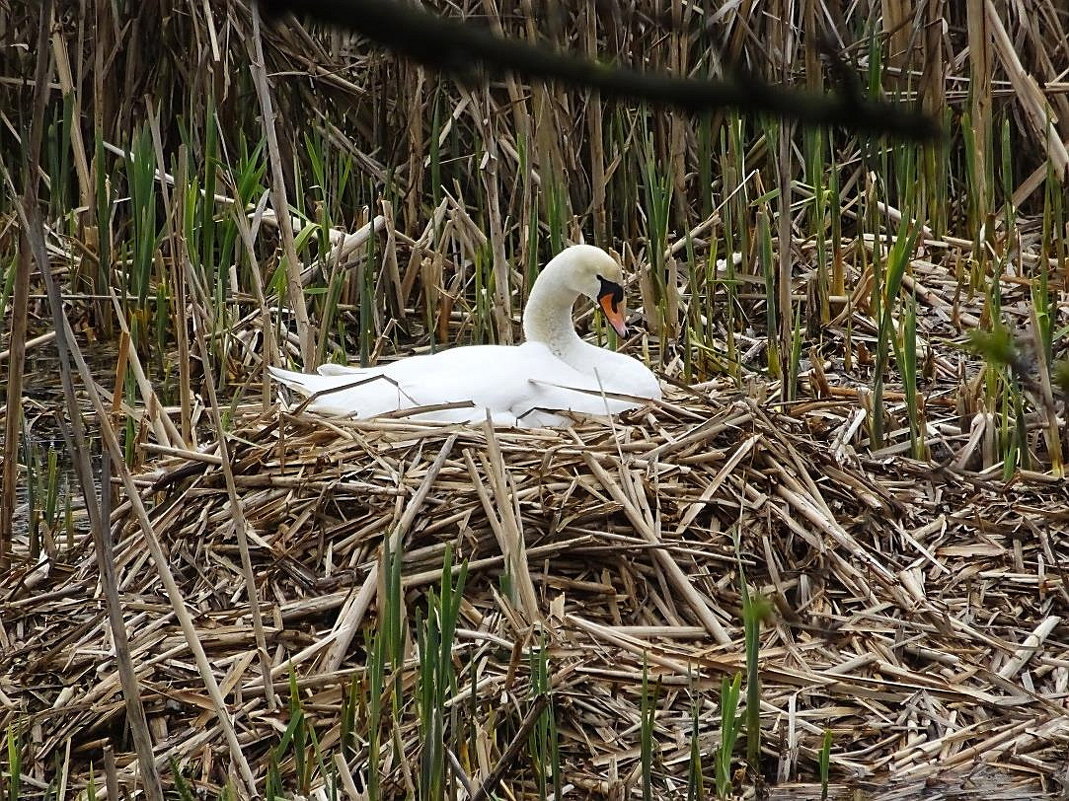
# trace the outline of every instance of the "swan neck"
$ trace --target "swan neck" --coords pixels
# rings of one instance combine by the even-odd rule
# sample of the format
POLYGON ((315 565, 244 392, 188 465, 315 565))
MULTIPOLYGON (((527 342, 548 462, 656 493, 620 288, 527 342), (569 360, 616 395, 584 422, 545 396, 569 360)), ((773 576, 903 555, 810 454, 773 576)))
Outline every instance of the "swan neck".
POLYGON ((578 296, 578 292, 563 287, 554 280, 547 267, 535 282, 528 299, 523 316, 523 327, 526 340, 546 344, 556 355, 561 355, 579 340, 572 321, 572 308, 578 296))

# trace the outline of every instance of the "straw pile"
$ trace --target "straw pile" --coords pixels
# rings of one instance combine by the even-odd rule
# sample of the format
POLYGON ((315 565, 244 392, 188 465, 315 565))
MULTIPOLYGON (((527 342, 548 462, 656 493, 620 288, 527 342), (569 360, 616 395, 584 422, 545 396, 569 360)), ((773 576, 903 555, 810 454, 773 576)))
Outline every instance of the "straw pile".
MULTIPOLYGON (((643 666, 660 686, 654 733, 656 786, 685 793, 694 709, 706 772, 719 739, 720 679, 744 669, 739 569, 774 608, 761 633, 762 726, 766 775, 773 779, 812 778, 825 727, 833 731, 832 774, 840 779, 922 779, 994 765, 1042 782, 1063 774, 1069 738, 1065 563, 1066 490, 1062 483, 1010 486, 900 459, 871 460, 854 453, 855 416, 850 404, 821 406, 819 419, 773 413, 752 400, 707 385, 609 422, 585 420, 570 430, 521 432, 387 420, 351 421, 280 412, 244 420, 231 437, 235 479, 248 531, 277 706, 267 703, 235 533, 235 520, 219 460, 210 453, 159 462, 142 477, 145 498, 155 500, 154 524, 231 711, 245 755, 259 776, 290 717, 286 697, 291 668, 306 712, 325 749, 338 742, 342 703, 354 676, 361 680, 367 632, 374 628, 382 539, 391 533, 404 545, 403 583, 411 630, 427 585, 438 583, 447 542, 470 567, 453 656, 463 685, 478 661, 478 685, 461 690, 478 741, 465 766, 477 782, 494 768, 532 703, 529 650, 546 641, 565 780, 584 796, 620 798, 637 780, 643 666)), ((4 707, 28 713, 37 765, 64 762, 76 784, 123 725, 124 712, 94 555, 88 545, 68 564, 5 576, 2 606, 4 707)), ((174 757, 195 780, 221 785, 230 756, 136 521, 125 504, 112 514, 118 541, 115 556, 133 655, 161 766, 174 757)), ((519 797, 534 787, 522 755, 503 783, 519 797)), ((116 745, 116 778, 129 782, 136 765, 129 745, 116 745)), ((413 758, 421 745, 413 718, 396 739, 413 758)), ((386 779, 403 787, 406 766, 387 758, 386 779)), ((403 684, 414 688, 418 667, 414 653, 403 684)), ((346 767, 359 777, 365 751, 346 767)))

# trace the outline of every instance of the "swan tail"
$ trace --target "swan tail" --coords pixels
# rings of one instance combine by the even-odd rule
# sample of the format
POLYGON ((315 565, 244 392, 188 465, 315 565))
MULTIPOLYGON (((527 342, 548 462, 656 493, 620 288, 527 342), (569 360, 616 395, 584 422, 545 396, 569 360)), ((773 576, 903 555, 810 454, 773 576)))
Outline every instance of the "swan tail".
POLYGON ((268 368, 272 376, 280 383, 306 397, 311 395, 319 389, 318 387, 310 386, 310 379, 316 378, 317 376, 286 370, 272 366, 268 368))

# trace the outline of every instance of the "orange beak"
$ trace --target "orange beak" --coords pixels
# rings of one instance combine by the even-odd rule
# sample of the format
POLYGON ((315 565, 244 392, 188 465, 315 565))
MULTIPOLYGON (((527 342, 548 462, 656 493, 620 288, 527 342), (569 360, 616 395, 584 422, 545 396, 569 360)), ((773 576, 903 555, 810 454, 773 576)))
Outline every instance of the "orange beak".
POLYGON ((598 303, 608 321, 622 338, 627 336, 627 328, 625 320, 625 306, 622 287, 616 283, 603 280, 598 297, 598 303))

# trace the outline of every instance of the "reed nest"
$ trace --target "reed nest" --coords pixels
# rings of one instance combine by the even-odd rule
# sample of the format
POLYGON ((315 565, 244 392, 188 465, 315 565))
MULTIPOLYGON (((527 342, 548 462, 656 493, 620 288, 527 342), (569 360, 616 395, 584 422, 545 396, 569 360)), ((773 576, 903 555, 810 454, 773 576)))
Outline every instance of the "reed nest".
MULTIPOLYGON (((418 629, 449 545, 468 570, 452 654, 460 686, 446 725, 463 726, 475 747, 463 754, 462 769, 476 784, 509 759, 503 785, 513 797, 529 796, 534 786, 524 758, 502 756, 534 705, 531 654, 547 656, 564 780, 586 797, 623 797, 638 778, 644 671, 657 694, 653 757, 660 798, 684 793, 694 730, 706 767, 720 740, 720 681, 745 669, 740 580, 771 603, 760 634, 761 728, 766 776, 813 778, 825 728, 832 731, 831 776, 854 780, 922 779, 995 767, 1047 783, 1065 777, 1069 727, 1063 700, 1069 687, 1064 578, 1067 494, 1064 482, 1002 483, 897 457, 866 458, 851 447, 854 404, 823 404, 819 416, 776 412, 741 394, 706 383, 615 419, 582 421, 568 430, 520 431, 387 420, 355 421, 278 410, 239 418, 229 442, 240 510, 232 507, 221 465, 213 450, 164 458, 139 477, 146 497, 156 499, 152 521, 234 720, 242 751, 258 777, 291 717, 290 682, 325 751, 337 751, 346 696, 366 686, 365 661, 384 589, 381 568, 386 537, 400 547, 408 656, 401 670, 406 696, 393 738, 414 765, 423 744, 412 699, 419 673, 418 629), (239 519, 246 522, 275 703, 267 698, 235 533, 239 519)), ((116 777, 132 784, 136 766, 131 747, 114 743, 126 719, 95 555, 88 543, 68 563, 12 572, 3 578, 4 707, 24 709, 37 765, 64 760, 72 786, 84 781, 107 743, 116 745, 116 777)), ((129 503, 112 512, 115 561, 134 661, 161 768, 174 758, 187 776, 210 787, 226 780, 227 744, 129 503)), ((408 763, 382 752, 386 786, 404 787, 408 763)), ((367 750, 358 744, 346 765, 352 775, 366 775, 367 750)))

